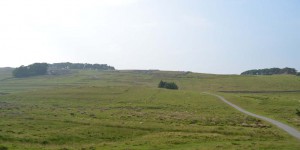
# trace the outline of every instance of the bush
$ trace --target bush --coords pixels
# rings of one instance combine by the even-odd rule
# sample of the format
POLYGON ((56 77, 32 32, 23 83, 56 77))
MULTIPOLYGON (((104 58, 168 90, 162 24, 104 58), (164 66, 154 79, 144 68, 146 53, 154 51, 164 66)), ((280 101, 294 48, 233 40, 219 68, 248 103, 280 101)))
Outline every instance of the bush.
POLYGON ((159 86, 158 84, 158 88, 162 88, 171 89, 177 90, 178 89, 178 85, 177 87, 176 83, 172 82, 168 82, 160 81, 159 86))
POLYGON ((49 142, 47 141, 42 141, 41 143, 44 145, 49 144, 49 142))

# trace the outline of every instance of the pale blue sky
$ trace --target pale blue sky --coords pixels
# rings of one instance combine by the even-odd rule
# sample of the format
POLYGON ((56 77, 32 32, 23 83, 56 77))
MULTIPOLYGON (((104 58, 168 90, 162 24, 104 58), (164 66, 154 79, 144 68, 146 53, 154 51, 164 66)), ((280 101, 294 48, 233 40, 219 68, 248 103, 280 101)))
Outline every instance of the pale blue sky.
POLYGON ((293 67, 300 71, 300 0, 294 0, 25 0, 0 0, 0 67, 26 65, 36 62, 73 62, 104 63, 114 66, 118 69, 153 69, 189 71, 211 73, 232 74, 239 73, 245 70, 257 68, 284 67, 293 67))

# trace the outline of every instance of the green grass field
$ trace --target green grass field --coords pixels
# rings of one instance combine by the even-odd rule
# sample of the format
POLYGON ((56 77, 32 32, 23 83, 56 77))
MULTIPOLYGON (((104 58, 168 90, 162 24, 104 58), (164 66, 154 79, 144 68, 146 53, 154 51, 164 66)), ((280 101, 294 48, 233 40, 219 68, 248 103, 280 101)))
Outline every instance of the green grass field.
POLYGON ((66 150, 71 149, 120 149, 124 150, 157 149, 270 149, 300 149, 300 142, 283 131, 268 123, 245 115, 228 106, 216 98, 202 93, 207 91, 222 95, 232 102, 250 111, 279 120, 300 129, 300 117, 295 115, 295 109, 300 107, 300 92, 284 93, 278 91, 300 90, 300 77, 284 75, 278 76, 250 76, 202 74, 185 72, 149 71, 76 71, 72 74, 57 76, 44 76, 16 79, 11 77, 10 70, 0 70, 0 148, 17 149, 56 149, 66 150), (157 85, 160 80, 176 82, 181 90, 158 89, 157 85), (276 93, 223 93, 217 91, 277 91, 276 93))
POLYGON ((292 92, 290 93, 276 93, 244 94, 228 94, 226 95, 228 99, 229 99, 234 103, 250 111, 275 119, 290 125, 300 130, 300 117, 296 115, 296 109, 300 107, 300 92, 292 92))

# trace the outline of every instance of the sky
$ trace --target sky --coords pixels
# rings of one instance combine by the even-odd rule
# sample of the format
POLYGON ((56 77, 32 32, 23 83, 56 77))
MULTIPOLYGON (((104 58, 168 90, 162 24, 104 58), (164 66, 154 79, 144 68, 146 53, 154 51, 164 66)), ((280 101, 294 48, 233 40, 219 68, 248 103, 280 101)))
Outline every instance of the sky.
POLYGON ((15 67, 40 62, 54 63, 59 62, 90 63, 108 64, 118 69, 152 69, 223 74, 238 74, 248 69, 279 67, 292 67, 300 71, 300 0, 294 0, 25 0, 0 0, 0 67, 15 67))

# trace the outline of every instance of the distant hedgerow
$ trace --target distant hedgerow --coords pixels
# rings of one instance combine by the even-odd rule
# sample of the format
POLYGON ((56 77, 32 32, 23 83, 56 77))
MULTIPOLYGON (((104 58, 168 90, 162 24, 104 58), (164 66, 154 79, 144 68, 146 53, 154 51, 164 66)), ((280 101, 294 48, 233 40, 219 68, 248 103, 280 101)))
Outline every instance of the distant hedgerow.
POLYGON ((177 90, 178 89, 178 85, 177 87, 176 83, 172 82, 168 82, 160 81, 159 86, 158 84, 158 88, 162 88, 171 89, 177 90))

